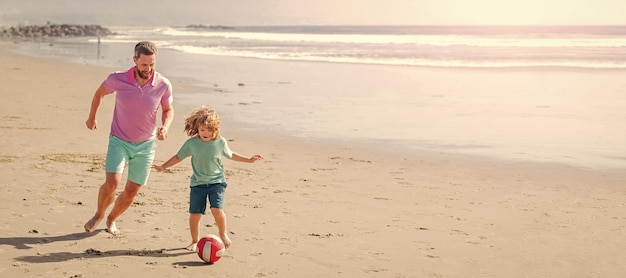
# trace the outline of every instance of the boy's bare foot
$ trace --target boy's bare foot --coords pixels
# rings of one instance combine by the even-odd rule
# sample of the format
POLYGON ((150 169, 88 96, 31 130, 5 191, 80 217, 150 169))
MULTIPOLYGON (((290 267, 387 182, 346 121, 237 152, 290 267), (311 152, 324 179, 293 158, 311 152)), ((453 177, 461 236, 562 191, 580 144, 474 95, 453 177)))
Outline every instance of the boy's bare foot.
POLYGON ((120 234, 119 233, 119 231, 116 226, 115 222, 111 222, 113 223, 107 223, 107 227, 106 231, 111 234, 114 235, 120 234))
POLYGON ((85 231, 89 233, 93 232, 102 220, 102 218, 98 218, 98 217, 94 215, 89 221, 85 223, 84 227, 85 231))
POLYGON ((225 248, 229 248, 230 247, 232 243, 230 239, 227 234, 225 234, 220 236, 221 239, 224 244, 225 248))
POLYGON ((185 248, 186 249, 190 251, 195 252, 197 249, 197 242, 192 242, 190 245, 185 248))

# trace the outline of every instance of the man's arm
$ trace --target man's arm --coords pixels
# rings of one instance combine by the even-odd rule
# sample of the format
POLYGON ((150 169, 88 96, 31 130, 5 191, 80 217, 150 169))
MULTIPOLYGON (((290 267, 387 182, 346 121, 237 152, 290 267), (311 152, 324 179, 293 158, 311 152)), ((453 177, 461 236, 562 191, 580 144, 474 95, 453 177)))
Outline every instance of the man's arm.
POLYGON ((101 84, 94 94, 91 104, 90 112, 88 118, 86 122, 86 125, 88 129, 93 130, 97 129, 97 123, 96 118, 97 112, 102 102, 102 100, 108 93, 103 84, 101 84))
POLYGON ((172 105, 169 105, 165 107, 162 106, 162 127, 158 129, 157 133, 157 137, 159 140, 163 140, 167 137, 167 133, 171 124, 173 120, 174 114, 174 109, 172 105))

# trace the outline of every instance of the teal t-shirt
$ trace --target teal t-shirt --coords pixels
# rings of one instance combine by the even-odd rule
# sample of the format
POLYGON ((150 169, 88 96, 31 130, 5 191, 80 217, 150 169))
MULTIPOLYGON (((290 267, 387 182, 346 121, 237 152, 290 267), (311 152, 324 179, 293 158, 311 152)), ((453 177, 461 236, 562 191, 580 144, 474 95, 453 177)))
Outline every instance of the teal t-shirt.
POLYGON ((187 140, 180 149, 177 154, 178 159, 184 159, 191 156, 191 163, 193 171, 193 176, 191 177, 190 186, 206 184, 222 183, 226 182, 224 172, 222 161, 222 156, 232 160, 232 152, 229 148, 226 139, 219 137, 214 140, 204 142, 196 136, 187 140))

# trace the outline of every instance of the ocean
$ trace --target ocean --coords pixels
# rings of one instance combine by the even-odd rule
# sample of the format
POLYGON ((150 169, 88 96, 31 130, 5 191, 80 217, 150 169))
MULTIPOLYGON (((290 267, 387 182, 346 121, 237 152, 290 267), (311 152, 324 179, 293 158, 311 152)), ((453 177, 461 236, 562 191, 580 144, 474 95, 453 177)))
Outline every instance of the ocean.
MULTIPOLYGON (((101 44, 129 44, 143 38, 156 42, 160 47, 195 55, 214 55, 279 60, 412 66, 486 68, 555 67, 610 69, 626 69, 626 26, 261 26, 239 27, 200 25, 191 25, 184 27, 109 27, 119 35, 101 38, 101 44)), ((96 44, 97 38, 73 38, 54 42, 58 44, 96 44)), ((89 49, 83 49, 89 53, 72 53, 78 48, 66 53, 88 61, 98 57, 89 49)), ((49 51, 57 51, 58 47, 49 51)))
POLYGON ((105 37, 50 38, 18 45, 17 52, 58 58, 72 62, 123 69, 132 65, 132 47, 140 40, 153 40, 160 49, 157 70, 169 76, 183 79, 199 88, 195 94, 177 95, 177 101, 189 107, 207 102, 221 110, 226 122, 254 131, 349 142, 371 142, 386 148, 437 151, 515 159, 565 163, 590 167, 626 167, 626 149, 622 146, 626 136, 617 130, 626 130, 625 83, 619 76, 626 72, 626 26, 216 26, 194 25, 190 26, 106 26, 117 34, 105 37))

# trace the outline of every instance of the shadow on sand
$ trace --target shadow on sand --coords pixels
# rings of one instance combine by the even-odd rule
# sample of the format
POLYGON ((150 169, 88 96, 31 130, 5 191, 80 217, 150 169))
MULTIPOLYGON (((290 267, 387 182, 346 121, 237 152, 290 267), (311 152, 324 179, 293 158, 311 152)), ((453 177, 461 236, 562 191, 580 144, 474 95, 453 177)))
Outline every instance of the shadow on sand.
POLYGON ((62 262, 77 259, 84 259, 99 258, 123 256, 129 256, 152 257, 156 258, 169 257, 173 257, 185 255, 189 255, 191 252, 183 248, 150 250, 116 250, 100 251, 91 248, 82 253, 62 252, 58 252, 42 254, 34 256, 24 256, 16 257, 15 260, 32 263, 47 263, 62 262), (174 252, 179 251, 181 252, 174 252))
POLYGON ((78 233, 56 236, 30 237, 16 237, 0 238, 0 245, 13 245, 17 249, 29 249, 34 248, 28 245, 45 244, 54 242, 67 241, 73 241, 80 240, 94 236, 99 233, 96 232, 92 233, 82 232, 78 233))
MULTIPOLYGON (((76 259, 90 259, 111 257, 134 256, 159 258, 183 256, 194 253, 183 248, 162 249, 154 250, 109 250, 103 251, 90 248, 82 252, 78 253, 66 252, 58 252, 16 257, 14 260, 31 263, 51 263, 68 261, 76 259)), ((35 248, 30 245, 45 244, 64 241, 77 241, 92 237, 105 230, 100 230, 92 233, 83 232, 57 236, 27 237, 16 237, 0 238, 0 245, 11 245, 18 249, 28 249, 35 248)), ((173 263, 173 265, 188 266, 205 266, 210 264, 203 262, 198 259, 198 261, 184 261, 173 263)))

